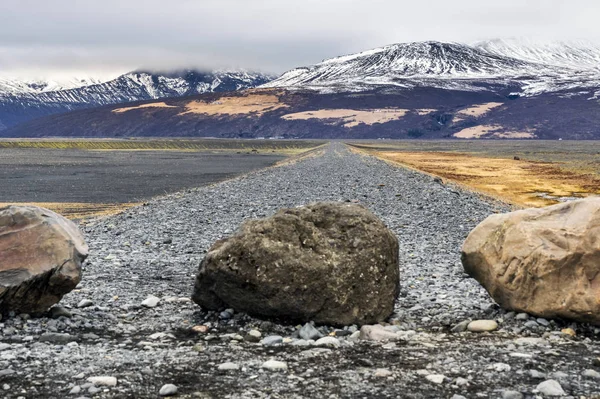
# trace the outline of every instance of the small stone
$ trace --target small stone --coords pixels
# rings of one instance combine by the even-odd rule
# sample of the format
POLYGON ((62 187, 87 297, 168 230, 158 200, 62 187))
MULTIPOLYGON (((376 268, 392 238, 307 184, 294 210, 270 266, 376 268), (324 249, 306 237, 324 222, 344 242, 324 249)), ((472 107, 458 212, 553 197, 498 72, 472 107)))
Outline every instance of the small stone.
POLYGON ((142 301, 141 305, 148 308, 153 308, 155 307, 159 304, 160 300, 161 299, 153 295, 149 295, 144 301, 142 301))
POLYGON ((529 320, 523 325, 527 328, 531 329, 535 329, 540 326, 539 325, 535 320, 529 320))
POLYGON ((511 366, 505 363, 496 363, 492 365, 491 368, 497 372, 507 372, 511 371, 511 366))
POLYGON ((600 373, 592 369, 588 369, 584 371, 582 375, 585 377, 590 378, 596 379, 600 379, 600 373))
POLYGON ((199 334, 203 334, 207 333, 209 329, 208 326, 202 325, 196 325, 191 328, 191 331, 199 334))
POLYGON ((393 372, 387 369, 379 368, 373 373, 374 377, 381 378, 385 378, 389 377, 393 375, 393 372))
POLYGON ((112 376, 98 376, 94 377, 91 377, 87 378, 87 381, 97 386, 104 386, 113 387, 117 385, 117 378, 112 376))
POLYGON ((84 308, 88 307, 93 306, 93 302, 91 300, 87 299, 82 299, 77 305, 78 308, 84 308))
POLYGON ((564 328, 566 329, 562 329, 561 332, 562 334, 567 335, 573 337, 577 336, 576 335, 576 331, 571 328, 564 328))
POLYGON ((383 326, 379 325, 363 325, 360 330, 360 334, 359 338, 362 340, 379 341, 386 341, 397 340, 398 336, 396 333, 386 330, 383 326))
POLYGON ((458 333, 466 331, 468 326, 471 321, 472 320, 465 320, 452 327, 451 332, 458 333))
POLYGON ((69 392, 69 394, 76 395, 80 393, 81 391, 81 387, 77 385, 75 385, 69 392))
POLYGON ((193 351, 198 352, 202 352, 206 349, 205 348, 202 344, 195 344, 192 348, 193 351))
POLYGON ((272 346, 280 344, 283 342, 283 337, 274 335, 272 336, 268 336, 264 338, 261 342, 264 346, 272 346))
POLYGON ((550 325, 550 322, 547 320, 543 318, 537 318, 536 320, 538 324, 543 326, 546 327, 550 325))
POLYGON ((239 368, 240 368, 238 364, 231 362, 225 362, 227 363, 223 363, 218 366, 218 370, 225 371, 239 370, 239 368))
POLYGON ((520 321, 528 320, 529 316, 527 313, 518 313, 515 317, 516 320, 522 320, 520 321))
POLYGON ((55 306, 50 309, 51 318, 56 319, 60 317, 64 317, 71 318, 72 314, 65 308, 61 306, 55 306))
POLYGON ((529 371, 529 373, 532 378, 539 379, 545 379, 546 377, 546 375, 538 370, 533 369, 529 371))
POLYGON ((467 399, 467 398, 461 395, 455 394, 450 398, 453 399, 467 399))
POLYGON ((271 360, 270 360, 265 362, 261 365, 262 370, 263 369, 264 369, 272 371, 283 371, 288 369, 287 363, 281 361, 271 360))
POLYGON ((315 343, 315 346, 324 347, 328 347, 337 348, 341 346, 340 342, 337 338, 329 336, 327 336, 317 340, 315 343))
POLYGON ((493 320, 477 320, 470 322, 467 327, 468 330, 472 332, 490 332, 495 330, 499 327, 498 326, 497 322, 493 320))
POLYGON ((537 385, 536 389, 544 395, 549 396, 565 396, 566 394, 561 386, 558 381, 550 379, 543 382, 537 385))
POLYGON ((227 311, 223 311, 219 313, 219 318, 223 320, 227 320, 231 318, 232 317, 232 313, 230 313, 227 311))
POLYGON ((469 384, 469 380, 466 380, 468 379, 462 377, 458 377, 454 382, 455 385, 460 386, 468 386, 469 384))
POLYGON ((307 340, 317 340, 323 336, 312 324, 308 323, 307 323, 302 327, 301 327, 298 333, 300 338, 307 340))
POLYGON ((39 341, 42 342, 47 342, 57 344, 65 344, 76 340, 77 338, 67 333, 45 333, 40 336, 39 341))
POLYGON ((243 339, 249 342, 260 342, 262 336, 261 332, 255 329, 251 330, 250 330, 246 336, 243 339))
POLYGON ((523 394, 519 392, 510 390, 507 390, 502 392, 502 399, 523 399, 523 394))
POLYGON ((100 392, 101 390, 102 389, 95 387, 97 386, 90 386, 88 389, 88 393, 91 393, 89 394, 94 395, 100 392))
POLYGON ((178 393, 178 387, 173 384, 165 384, 160 388, 159 393, 160 396, 172 396, 178 393))
POLYGON ((446 378, 445 375, 439 374, 430 374, 425 377, 427 380, 436 384, 442 384, 446 378))

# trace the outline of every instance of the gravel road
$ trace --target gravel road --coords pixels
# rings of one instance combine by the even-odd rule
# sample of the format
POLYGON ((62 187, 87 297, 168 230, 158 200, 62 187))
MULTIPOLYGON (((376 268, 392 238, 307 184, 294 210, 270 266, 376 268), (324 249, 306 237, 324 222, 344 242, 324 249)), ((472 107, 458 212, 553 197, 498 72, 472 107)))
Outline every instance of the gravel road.
MULTIPOLYGON (((333 142, 306 158, 216 184, 159 198, 117 216, 89 222, 83 227, 91 250, 80 286, 60 302, 68 316, 35 318, 17 316, 1 321, 0 355, 0 397, 52 398, 73 397, 110 397, 151 398, 174 391, 174 383, 178 397, 220 398, 371 397, 447 398, 512 398, 541 396, 557 386, 543 381, 554 380, 567 396, 589 396, 600 391, 598 328, 540 319, 499 309, 476 282, 463 273, 458 250, 469 231, 490 213, 508 210, 506 206, 434 180, 429 176, 350 151, 344 144, 333 142), (213 242, 232 233, 244 219, 268 216, 278 209, 319 201, 358 201, 380 216, 399 238, 402 291, 388 328, 403 339, 390 343, 352 340, 355 325, 336 332, 332 340, 318 344, 299 339, 298 326, 259 320, 233 312, 205 312, 189 300, 197 268, 204 254, 213 242), (469 319, 495 319, 500 328, 490 333, 452 332, 452 328, 469 319), (93 384, 86 379, 101 376, 117 378, 98 381, 93 384), (575 338, 560 331, 569 326, 576 332, 575 338)), ((319 326, 323 336, 334 332, 334 328, 319 326)))

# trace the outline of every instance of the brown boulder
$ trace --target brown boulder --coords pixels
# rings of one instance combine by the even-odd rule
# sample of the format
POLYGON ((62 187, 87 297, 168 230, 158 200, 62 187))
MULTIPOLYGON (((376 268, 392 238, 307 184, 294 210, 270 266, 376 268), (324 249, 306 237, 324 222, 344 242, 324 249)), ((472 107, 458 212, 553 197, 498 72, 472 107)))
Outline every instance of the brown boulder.
POLYGON ((298 321, 308 321, 336 325, 376 323, 391 315, 399 289, 398 240, 377 217, 360 205, 344 203, 317 203, 308 206, 281 210, 270 218, 247 221, 234 236, 216 242, 202 261, 194 289, 193 300, 203 307, 216 310, 229 307, 258 316, 275 317, 298 321))
POLYGON ((77 285, 81 278, 81 263, 88 255, 88 248, 75 224, 50 210, 33 206, 9 206, 0 209, 0 312, 4 313, 10 311, 29 313, 41 313, 57 302, 77 285))
POLYGON ((498 304, 505 308, 547 318, 559 317, 583 322, 600 323, 600 198, 589 198, 538 209, 530 209, 490 216, 470 233, 462 248, 462 261, 466 272, 482 284, 498 304))

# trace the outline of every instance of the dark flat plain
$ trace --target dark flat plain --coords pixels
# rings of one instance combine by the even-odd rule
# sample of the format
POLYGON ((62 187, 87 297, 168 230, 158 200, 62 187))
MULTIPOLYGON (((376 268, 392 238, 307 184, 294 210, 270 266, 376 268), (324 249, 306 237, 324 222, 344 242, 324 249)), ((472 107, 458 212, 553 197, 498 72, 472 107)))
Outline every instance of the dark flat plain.
POLYGON ((14 202, 61 203, 126 203, 139 202, 155 196, 209 184, 272 165, 286 157, 280 154, 249 153, 232 151, 218 152, 207 151, 193 152, 155 150, 151 151, 94 151, 70 149, 2 148, 0 152, 0 203, 14 202))

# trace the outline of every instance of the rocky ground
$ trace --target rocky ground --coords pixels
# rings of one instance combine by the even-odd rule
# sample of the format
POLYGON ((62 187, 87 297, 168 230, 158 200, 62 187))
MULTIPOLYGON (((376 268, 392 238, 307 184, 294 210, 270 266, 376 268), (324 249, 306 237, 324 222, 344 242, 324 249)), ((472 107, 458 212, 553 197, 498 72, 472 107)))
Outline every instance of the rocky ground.
POLYGON ((385 397, 436 398, 505 398, 565 396, 590 398, 600 394, 600 347, 597 343, 600 328, 536 318, 499 309, 478 284, 463 273, 459 255, 460 246, 470 230, 488 215, 508 208, 411 170, 394 167, 371 157, 352 153, 341 143, 331 143, 318 154, 296 162, 256 172, 218 184, 163 197, 110 218, 90 222, 83 226, 92 254, 84 266, 83 282, 47 317, 31 318, 27 315, 13 315, 0 323, 0 397, 19 398, 108 397, 141 398, 171 395, 202 398, 385 397), (393 337, 393 341, 361 340, 356 325, 341 328, 286 325, 276 320, 257 320, 233 311, 205 312, 189 300, 197 268, 205 252, 214 241, 233 232, 243 220, 272 214, 278 209, 319 200, 358 201, 373 211, 397 234, 400 244, 401 293, 394 316, 379 334, 393 337), (468 320, 496 320, 498 328, 488 332, 465 332, 468 320))

